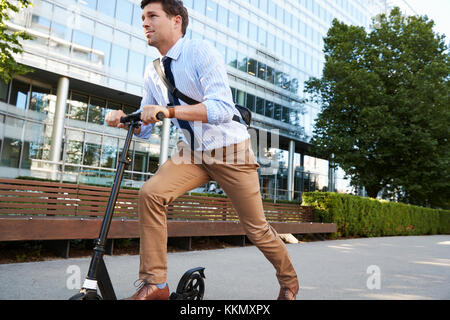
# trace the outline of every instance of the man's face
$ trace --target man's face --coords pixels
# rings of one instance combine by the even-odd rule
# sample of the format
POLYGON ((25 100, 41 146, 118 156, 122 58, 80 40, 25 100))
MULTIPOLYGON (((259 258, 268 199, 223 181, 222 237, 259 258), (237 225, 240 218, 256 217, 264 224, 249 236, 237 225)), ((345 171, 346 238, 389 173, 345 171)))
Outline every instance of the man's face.
POLYGON ((163 11, 162 4, 158 2, 154 3, 150 3, 144 7, 142 14, 143 26, 146 38, 149 45, 156 47, 171 39, 173 35, 176 30, 177 21, 181 17, 170 17, 163 11))

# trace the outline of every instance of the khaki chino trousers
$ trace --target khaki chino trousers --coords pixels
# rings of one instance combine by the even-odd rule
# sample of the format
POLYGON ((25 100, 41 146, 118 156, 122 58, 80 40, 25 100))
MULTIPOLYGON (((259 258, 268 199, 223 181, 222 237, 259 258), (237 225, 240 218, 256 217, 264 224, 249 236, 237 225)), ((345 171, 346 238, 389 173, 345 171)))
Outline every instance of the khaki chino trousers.
POLYGON ((230 199, 238 215, 247 236, 259 249, 275 268, 278 281, 281 287, 293 287, 298 285, 298 280, 285 245, 276 232, 267 222, 264 214, 257 171, 259 166, 251 149, 249 140, 241 143, 211 151, 193 152, 187 144, 179 143, 178 152, 162 165, 157 171, 140 189, 138 206, 139 216, 140 244, 140 261, 139 278, 150 283, 161 283, 166 282, 167 272, 167 231, 166 208, 174 200, 181 195, 212 180, 216 180, 230 199))

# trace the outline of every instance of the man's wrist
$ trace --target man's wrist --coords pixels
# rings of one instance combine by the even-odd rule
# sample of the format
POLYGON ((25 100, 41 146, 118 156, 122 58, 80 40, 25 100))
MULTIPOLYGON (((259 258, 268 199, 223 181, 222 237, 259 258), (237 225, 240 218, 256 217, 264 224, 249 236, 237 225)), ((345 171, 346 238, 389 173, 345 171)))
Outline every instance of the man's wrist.
POLYGON ((175 109, 174 107, 170 107, 168 108, 169 112, 169 118, 175 118, 175 109))

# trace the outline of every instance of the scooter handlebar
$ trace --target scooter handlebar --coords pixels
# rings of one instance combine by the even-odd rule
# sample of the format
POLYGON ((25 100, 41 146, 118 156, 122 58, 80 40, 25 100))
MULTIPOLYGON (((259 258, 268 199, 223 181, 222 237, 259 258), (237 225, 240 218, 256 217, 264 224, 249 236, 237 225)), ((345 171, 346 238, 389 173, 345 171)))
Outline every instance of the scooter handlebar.
MULTIPOLYGON (((137 122, 141 120, 141 112, 136 113, 130 114, 121 118, 120 121, 122 123, 137 122)), ((156 116, 157 119, 161 121, 165 120, 164 119, 164 113, 162 112, 158 112, 156 116)))

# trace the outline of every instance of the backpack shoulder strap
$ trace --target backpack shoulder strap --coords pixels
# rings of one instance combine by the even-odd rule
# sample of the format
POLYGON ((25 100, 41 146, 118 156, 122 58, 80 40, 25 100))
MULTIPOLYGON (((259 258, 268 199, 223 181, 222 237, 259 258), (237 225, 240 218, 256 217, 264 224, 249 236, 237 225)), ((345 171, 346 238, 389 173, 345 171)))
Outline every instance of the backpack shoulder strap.
POLYGON ((201 103, 197 101, 187 96, 186 96, 181 92, 174 86, 169 82, 162 70, 159 57, 152 62, 156 71, 163 83, 168 89, 172 94, 174 96, 182 100, 188 104, 192 105, 193 104, 197 104, 201 103))
MULTIPOLYGON (((168 88, 169 92, 174 96, 182 100, 188 104, 190 105, 197 104, 201 103, 185 95, 181 92, 174 86, 170 83, 162 70, 160 60, 161 59, 157 58, 153 62, 154 67, 158 75, 162 81, 164 85, 168 88)), ((233 120, 242 124, 247 127, 249 126, 250 120, 249 120, 247 124, 243 119, 243 118, 236 115, 233 115, 233 120)), ((239 113, 243 112, 238 108, 239 113)))

